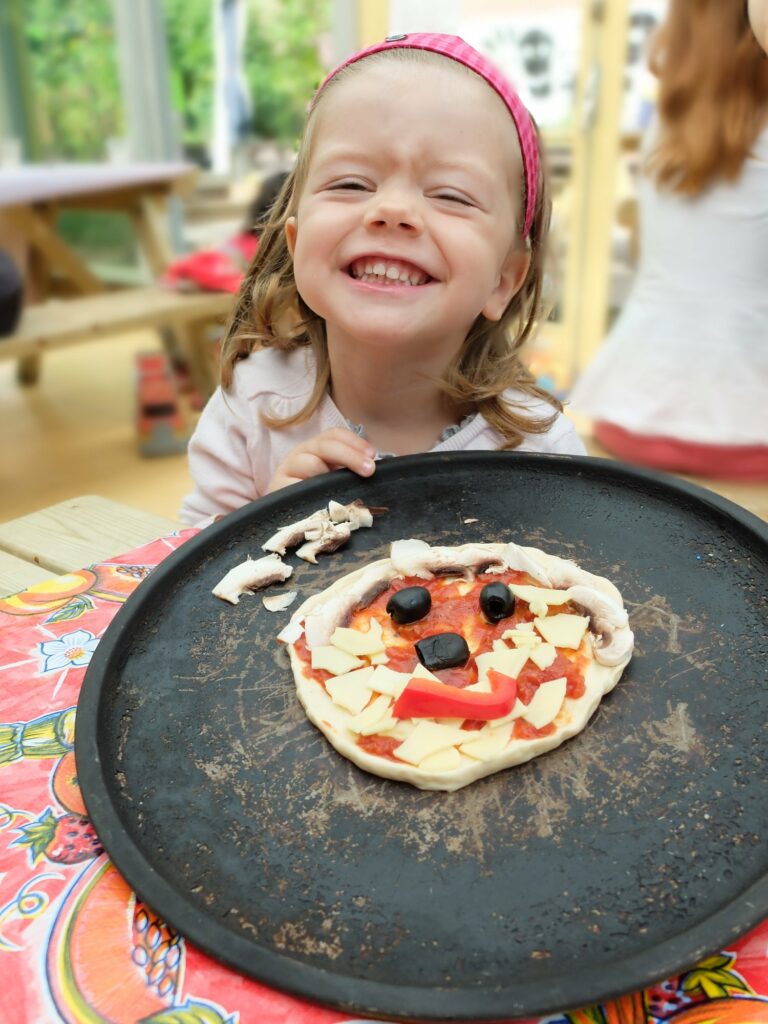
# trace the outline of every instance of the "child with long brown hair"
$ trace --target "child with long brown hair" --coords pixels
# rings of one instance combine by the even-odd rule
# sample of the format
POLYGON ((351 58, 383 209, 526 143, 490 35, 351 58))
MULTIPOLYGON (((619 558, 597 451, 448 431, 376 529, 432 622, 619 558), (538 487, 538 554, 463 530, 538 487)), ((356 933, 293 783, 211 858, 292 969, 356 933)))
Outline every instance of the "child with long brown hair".
POLYGON ((456 36, 417 34, 392 37, 353 56, 328 76, 313 100, 296 162, 262 234, 258 254, 245 279, 222 350, 221 385, 205 409, 188 451, 196 491, 186 499, 181 515, 188 523, 229 511, 269 491, 343 466, 368 477, 379 455, 474 449, 583 453, 583 447, 557 400, 537 386, 519 358, 539 314, 550 207, 536 129, 514 89, 484 57, 456 36))
POLYGON ((658 115, 639 188, 641 255, 635 287, 610 334, 570 396, 575 409, 595 420, 595 435, 605 448, 624 459, 664 469, 738 480, 768 480, 768 86, 768 60, 749 25, 746 0, 671 0, 667 17, 651 45, 651 67, 659 79, 658 115))

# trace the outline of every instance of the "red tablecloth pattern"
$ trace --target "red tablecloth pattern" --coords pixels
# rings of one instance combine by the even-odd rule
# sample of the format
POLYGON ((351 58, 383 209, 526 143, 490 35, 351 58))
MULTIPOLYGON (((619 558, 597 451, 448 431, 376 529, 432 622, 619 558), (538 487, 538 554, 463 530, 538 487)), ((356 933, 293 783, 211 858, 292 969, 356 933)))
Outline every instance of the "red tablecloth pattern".
MULTIPOLYGON (((126 597, 158 563, 197 531, 186 529, 131 552, 0 600, 0 1023, 5 1024, 139 1024, 351 1024, 350 1015, 312 1005, 239 975, 199 952, 140 902, 109 861, 88 821, 77 784, 73 750, 77 698, 86 667, 104 631, 126 597)), ((570 1024, 768 1024, 768 925, 767 921, 739 941, 681 976, 610 1004, 556 1015, 548 1021, 570 1024)))

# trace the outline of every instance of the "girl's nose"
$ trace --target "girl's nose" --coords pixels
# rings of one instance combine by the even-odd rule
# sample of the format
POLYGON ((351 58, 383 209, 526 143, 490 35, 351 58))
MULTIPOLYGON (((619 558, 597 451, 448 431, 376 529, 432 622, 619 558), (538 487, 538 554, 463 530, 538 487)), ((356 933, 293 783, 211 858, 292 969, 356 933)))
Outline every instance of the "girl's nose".
POLYGON ((383 189, 374 193, 365 213, 364 220, 365 226, 370 229, 376 230, 384 228, 403 230, 410 234, 420 234, 423 228, 423 221, 416 202, 404 189, 383 189))

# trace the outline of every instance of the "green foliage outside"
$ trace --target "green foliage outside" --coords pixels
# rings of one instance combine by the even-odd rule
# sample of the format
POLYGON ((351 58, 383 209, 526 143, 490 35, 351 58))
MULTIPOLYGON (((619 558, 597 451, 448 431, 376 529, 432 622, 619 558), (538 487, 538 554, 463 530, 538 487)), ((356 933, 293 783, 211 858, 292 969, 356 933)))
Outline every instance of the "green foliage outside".
MULTIPOLYGON (((124 134, 124 127, 111 0, 18 0, 23 10, 24 32, 29 53, 40 159, 98 160, 105 157, 106 140, 124 134)), ((317 39, 328 27, 329 3, 306 0, 248 0, 248 24, 244 63, 253 106, 253 134, 291 144, 300 133, 308 100, 324 74, 317 53, 317 39)), ((201 149, 207 144, 212 132, 214 69, 213 36, 213 0, 161 0, 166 27, 172 104, 179 114, 183 146, 201 149)))
POLYGON ((167 42, 172 106, 180 118, 181 144, 186 147, 205 147, 212 131, 214 71, 213 22, 213 0, 162 0, 167 42))
POLYGON ((325 74, 317 53, 318 38, 329 29, 330 17, 329 4, 310 0, 249 0, 249 15, 244 64, 254 106, 253 130, 259 137, 275 139, 282 143, 293 143, 301 133, 308 102, 325 74))
POLYGON ((32 77, 36 131, 40 152, 36 154, 39 159, 97 159, 104 156, 105 140, 120 135, 123 130, 111 5, 110 0, 83 0, 62 4, 60 0, 22 0, 25 33, 32 77))

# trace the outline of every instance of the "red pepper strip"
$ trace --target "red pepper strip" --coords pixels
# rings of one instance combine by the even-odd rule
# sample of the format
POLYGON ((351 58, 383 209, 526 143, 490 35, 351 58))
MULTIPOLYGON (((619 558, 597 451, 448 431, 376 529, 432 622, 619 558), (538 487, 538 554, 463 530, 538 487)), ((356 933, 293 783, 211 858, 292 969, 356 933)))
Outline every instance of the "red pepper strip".
POLYGON ((493 692, 470 691, 421 677, 412 677, 394 704, 392 715, 397 718, 465 718, 487 721, 503 717, 513 709, 517 695, 517 680, 491 668, 488 673, 493 692))

